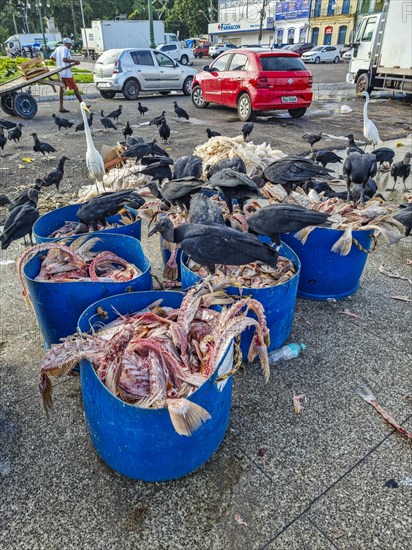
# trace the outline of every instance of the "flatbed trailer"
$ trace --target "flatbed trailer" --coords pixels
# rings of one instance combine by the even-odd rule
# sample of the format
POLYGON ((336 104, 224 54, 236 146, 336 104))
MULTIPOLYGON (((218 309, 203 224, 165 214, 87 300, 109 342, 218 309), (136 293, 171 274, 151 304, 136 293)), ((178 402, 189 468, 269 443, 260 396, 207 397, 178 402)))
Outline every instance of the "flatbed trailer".
POLYGON ((31 119, 36 115, 38 108, 37 101, 29 91, 24 91, 24 88, 29 87, 35 84, 50 85, 56 92, 56 88, 65 87, 59 76, 60 72, 77 64, 72 62, 63 67, 50 70, 41 74, 30 78, 19 76, 8 81, 0 85, 0 105, 2 110, 6 113, 13 116, 18 116, 25 119, 31 119))

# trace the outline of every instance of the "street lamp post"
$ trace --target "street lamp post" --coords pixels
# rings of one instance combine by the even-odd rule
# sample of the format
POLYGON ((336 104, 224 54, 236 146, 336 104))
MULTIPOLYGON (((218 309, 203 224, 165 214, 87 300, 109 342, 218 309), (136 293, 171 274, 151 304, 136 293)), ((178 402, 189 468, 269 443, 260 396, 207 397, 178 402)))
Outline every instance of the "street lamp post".
POLYGON ((151 48, 155 49, 156 47, 154 36, 153 15, 153 11, 152 0, 148 0, 148 5, 149 25, 149 32, 150 48, 151 48))
POLYGON ((204 11, 200 9, 199 8, 198 13, 202 13, 207 20, 210 25, 211 21, 204 11))
POLYGON ((82 21, 84 32, 85 40, 86 52, 87 58, 89 57, 88 40, 86 27, 85 22, 83 6, 83 0, 80 0, 80 6, 82 21))

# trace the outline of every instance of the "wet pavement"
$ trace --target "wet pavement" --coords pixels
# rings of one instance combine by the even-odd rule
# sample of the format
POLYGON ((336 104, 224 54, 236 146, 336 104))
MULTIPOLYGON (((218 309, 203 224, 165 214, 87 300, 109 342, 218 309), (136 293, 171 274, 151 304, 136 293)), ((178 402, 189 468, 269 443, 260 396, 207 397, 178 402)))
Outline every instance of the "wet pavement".
MULTIPOLYGON (((32 314, 23 303, 14 263, 23 245, 16 243, 0 254, 1 315, 0 320, 0 547, 10 549, 103 548, 247 550, 268 548, 273 549, 410 550, 412 534, 412 458, 410 441, 393 431, 374 409, 353 392, 353 387, 365 379, 380 403, 407 429, 412 431, 411 352, 410 335, 412 304, 392 297, 412 298, 411 284, 405 280, 389 278, 377 270, 382 265, 400 275, 411 278, 412 240, 408 237, 392 248, 381 242, 369 257, 357 294, 338 302, 316 302, 298 299, 290 342, 306 342, 307 350, 297 359, 272 366, 270 382, 265 386, 258 366, 246 366, 235 375, 231 417, 226 437, 215 455, 198 471, 182 479, 165 483, 145 483, 127 479, 109 469, 98 457, 90 441, 84 419, 79 378, 68 378, 55 383, 54 409, 47 421, 37 392, 37 375, 43 352, 41 336, 32 314), (293 411, 292 394, 306 395, 300 416, 293 411)), ((323 130, 328 134, 319 145, 337 149, 345 148, 343 136, 351 131, 361 140, 363 102, 348 95, 344 102, 354 110, 348 115, 340 115, 341 100, 334 97, 317 100, 306 116, 296 122, 283 115, 257 121, 251 138, 256 143, 266 141, 288 153, 306 153, 308 147, 299 137, 307 131, 323 130)), ((0 174, 1 191, 12 192, 54 167, 55 160, 26 163, 21 159, 33 156, 29 134, 36 127, 41 138, 57 145, 56 158, 66 151, 73 162, 61 187, 67 196, 85 183, 83 134, 68 132, 57 136, 49 114, 56 104, 40 103, 38 116, 27 124, 20 149, 6 144, 0 174)), ((175 158, 191 152, 195 144, 203 142, 205 125, 230 135, 238 135, 241 125, 232 111, 218 107, 198 112, 183 95, 177 101, 192 117, 191 123, 178 122, 172 114, 171 98, 153 97, 144 101, 153 116, 165 108, 173 130, 169 153, 175 158)), ((412 147, 408 129, 412 124, 410 104, 379 98, 370 103, 370 116, 399 158, 412 147)), ((135 105, 120 98, 112 101, 96 100, 92 107, 97 112, 124 105, 123 123, 130 119, 136 134, 149 139, 157 135, 153 126, 142 125, 135 105)), ((143 229, 143 245, 156 273, 160 271, 158 239, 146 240, 147 228, 143 229)), ((402 183, 393 194, 386 190, 392 184, 387 173, 378 176, 379 191, 391 202, 402 201, 402 183)), ((121 132, 105 135, 95 123, 93 137, 98 147, 121 140, 121 132)), ((69 103, 70 119, 80 122, 77 103, 69 103)))

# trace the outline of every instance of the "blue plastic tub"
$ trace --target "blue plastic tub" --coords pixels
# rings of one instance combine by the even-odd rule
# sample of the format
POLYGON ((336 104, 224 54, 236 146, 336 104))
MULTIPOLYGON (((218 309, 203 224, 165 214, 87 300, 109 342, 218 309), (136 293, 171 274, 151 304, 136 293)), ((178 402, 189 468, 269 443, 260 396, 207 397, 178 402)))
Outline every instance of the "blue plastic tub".
MULTIPOLYGON (((49 235, 59 228, 63 226, 66 221, 78 221, 77 213, 81 206, 81 203, 60 208, 45 214, 36 221, 33 227, 33 232, 34 238, 37 243, 56 241, 66 237, 49 238, 49 235)), ((126 235, 133 237, 139 240, 141 239, 141 220, 139 217, 136 221, 130 224, 98 231, 99 236, 108 233, 126 235)), ((121 218, 120 214, 106 218, 109 223, 117 223, 121 218)), ((126 208, 137 217, 138 211, 130 208, 126 208)))
MULTIPOLYGON (((226 290, 228 294, 249 296, 257 300, 264 306, 267 324, 270 334, 270 344, 268 348, 270 350, 276 349, 282 346, 289 336, 291 329, 294 315, 300 271, 300 261, 296 254, 286 245, 282 243, 280 251, 281 255, 293 261, 296 269, 296 275, 286 283, 267 288, 246 288, 230 287, 226 290)), ((188 269, 185 263, 187 257, 183 254, 181 263, 182 277, 182 287, 184 290, 198 282, 200 278, 197 274, 188 269)), ((243 358, 246 359, 254 332, 254 327, 248 329, 242 334, 240 344, 242 352, 243 358)), ((250 311, 250 315, 255 316, 250 311)))
MULTIPOLYGON (((46 347, 59 342, 61 338, 75 333, 79 317, 88 305, 100 299, 120 293, 148 290, 152 288, 150 264, 143 252, 141 244, 137 239, 129 236, 108 233, 104 232, 94 247, 94 251, 112 251, 122 258, 135 264, 143 273, 133 280, 125 282, 63 282, 59 283, 38 281, 33 280, 40 271, 41 263, 40 256, 42 252, 37 253, 26 265, 24 269, 24 276, 46 347)), ((65 239, 69 242, 79 237, 65 239)))
MULTIPOLYGON (((299 257, 301 262, 301 274, 297 296, 313 300, 341 299, 356 292, 359 286, 361 276, 366 263, 368 254, 362 251, 353 243, 350 253, 344 257, 331 251, 332 247, 342 235, 344 231, 324 228, 316 228, 309 235, 304 245, 291 234, 283 234, 282 238, 296 253, 299 257)), ((373 230, 369 231, 354 231, 353 236, 367 251, 371 248, 373 230)))
MULTIPOLYGON (((96 374, 94 369, 88 361, 81 361, 81 384, 85 415, 90 437, 96 450, 102 459, 112 468, 123 475, 136 479, 153 482, 164 481, 181 477, 190 473, 202 466, 215 452, 224 438, 229 420, 232 392, 232 381, 230 377, 220 392, 215 382, 219 370, 233 365, 233 345, 229 344, 220 366, 212 376, 193 394, 188 398, 206 409, 212 417, 189 437, 180 435, 174 429, 167 409, 150 409, 137 407, 122 401, 109 392, 96 374)), ((113 307, 121 314, 133 313, 143 309, 161 297, 165 306, 179 307, 183 297, 183 293, 166 291, 152 291, 115 296, 96 302, 85 310, 79 319, 78 330, 84 332, 90 331, 90 324, 95 321, 96 308, 100 306, 109 313, 106 322, 110 322, 117 317, 113 307)))

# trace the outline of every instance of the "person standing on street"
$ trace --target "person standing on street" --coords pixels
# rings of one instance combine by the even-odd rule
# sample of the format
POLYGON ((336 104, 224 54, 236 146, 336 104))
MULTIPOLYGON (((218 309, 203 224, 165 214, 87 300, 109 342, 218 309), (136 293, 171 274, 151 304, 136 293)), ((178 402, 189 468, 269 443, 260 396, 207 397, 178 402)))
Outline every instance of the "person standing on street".
MULTIPOLYGON (((75 95, 79 102, 83 101, 74 78, 70 67, 65 68, 67 69, 61 71, 59 74, 65 86, 60 88, 60 113, 68 113, 69 111, 64 108, 63 102, 65 89, 73 90, 75 95)), ((59 68, 65 66, 72 61, 71 56, 71 49, 73 45, 71 38, 64 38, 63 45, 57 47, 50 57, 54 60, 59 68)), ((81 61, 75 60, 74 64, 79 65, 81 61)))

